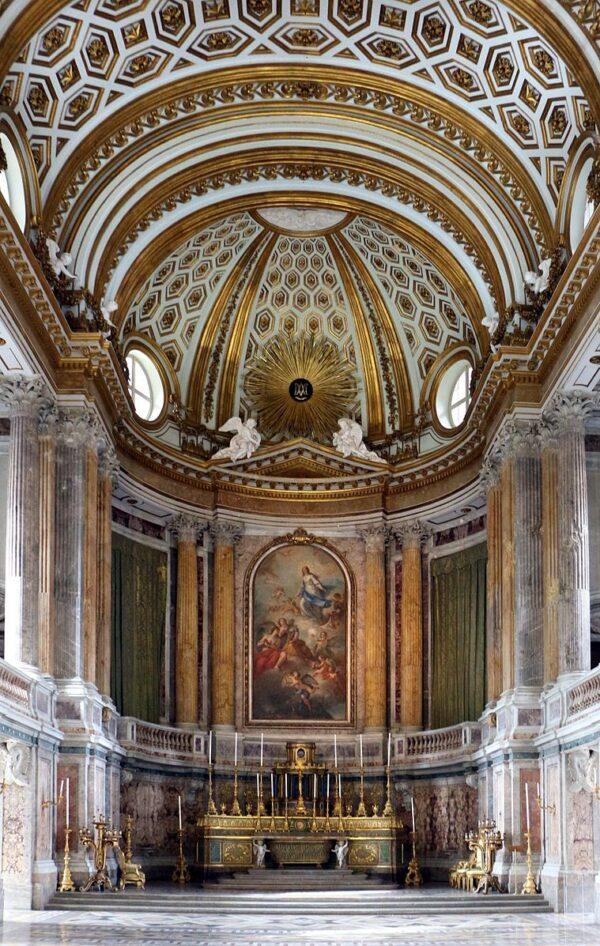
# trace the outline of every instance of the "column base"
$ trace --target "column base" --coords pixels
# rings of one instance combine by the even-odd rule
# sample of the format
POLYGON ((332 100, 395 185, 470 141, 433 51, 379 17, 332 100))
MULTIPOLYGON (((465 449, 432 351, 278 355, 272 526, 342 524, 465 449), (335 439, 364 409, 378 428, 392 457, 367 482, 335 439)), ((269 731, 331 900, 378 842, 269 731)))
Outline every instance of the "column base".
POLYGON ((556 912, 575 914, 595 914, 596 919, 600 922, 600 875, 590 871, 579 871, 568 869, 555 864, 546 864, 542 871, 542 891, 556 912))
POLYGON ((45 860, 43 861, 36 861, 34 865, 32 879, 33 883, 32 896, 32 905, 33 909, 40 910, 44 909, 56 890, 57 884, 58 870, 54 860, 45 860))

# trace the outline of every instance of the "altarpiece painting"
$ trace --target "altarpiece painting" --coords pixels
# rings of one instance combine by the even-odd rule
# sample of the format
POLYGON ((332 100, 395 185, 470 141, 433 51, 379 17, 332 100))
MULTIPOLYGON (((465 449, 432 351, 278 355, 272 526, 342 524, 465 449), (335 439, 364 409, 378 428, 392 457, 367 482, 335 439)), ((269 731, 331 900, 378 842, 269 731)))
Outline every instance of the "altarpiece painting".
POLYGON ((249 592, 249 637, 250 717, 252 721, 347 721, 349 714, 349 611, 350 599, 348 578, 340 561, 327 549, 315 544, 283 544, 269 551, 260 559, 251 577, 249 592))

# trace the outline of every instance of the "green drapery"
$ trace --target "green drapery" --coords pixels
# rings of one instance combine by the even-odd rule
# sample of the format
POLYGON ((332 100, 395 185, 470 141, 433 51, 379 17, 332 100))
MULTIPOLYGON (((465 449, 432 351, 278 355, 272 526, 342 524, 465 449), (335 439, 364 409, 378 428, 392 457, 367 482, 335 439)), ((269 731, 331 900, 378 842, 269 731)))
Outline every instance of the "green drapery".
POLYGON ((433 560, 431 565, 432 649, 431 728, 439 728, 466 721, 477 720, 484 708, 486 687, 485 680, 486 563, 487 551, 484 543, 466 550, 433 560))
POLYGON ((113 532, 112 539, 112 637, 111 694, 118 710, 122 715, 135 717, 152 722, 159 722, 167 587, 167 557, 166 553, 113 532))

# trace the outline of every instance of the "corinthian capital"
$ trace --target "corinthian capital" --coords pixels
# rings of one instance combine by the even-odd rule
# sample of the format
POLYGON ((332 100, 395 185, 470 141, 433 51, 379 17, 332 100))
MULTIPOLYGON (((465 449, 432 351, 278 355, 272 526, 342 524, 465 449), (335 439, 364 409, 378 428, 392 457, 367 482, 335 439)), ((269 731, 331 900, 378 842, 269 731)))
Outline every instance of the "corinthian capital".
POLYGON ((176 514, 168 522, 168 528, 177 538, 181 542, 196 542, 202 533, 207 527, 206 521, 199 519, 192 515, 188 514, 176 514))
POLYGON ((540 424, 538 420, 516 419, 511 418, 506 422, 499 439, 499 450, 503 458, 526 456, 530 457, 539 455, 540 445, 540 424))
POLYGON ((430 524, 418 519, 392 527, 394 534, 403 549, 414 548, 420 548, 423 543, 433 533, 430 524))
POLYGON ((57 432, 60 442, 69 447, 90 447, 98 449, 106 444, 106 437, 94 412, 88 408, 63 408, 59 409, 57 432))
POLYGON ((543 416, 549 423, 555 426, 558 434, 573 432, 583 432, 586 417, 594 410, 600 408, 600 398, 597 393, 593 393, 573 390, 563 390, 556 393, 552 398, 548 407, 544 412, 543 416))
POLYGON ((0 403, 7 406, 12 416, 35 416, 52 404, 53 400, 50 390, 44 380, 39 376, 32 376, 17 375, 13 376, 0 376, 0 403))
POLYGON ((120 467, 114 447, 108 443, 105 448, 99 453, 99 474, 110 479, 113 485, 116 483, 120 467))
POLYGON ((383 552, 385 546, 387 535, 387 528, 382 524, 373 524, 364 527, 359 530, 359 534, 365 544, 366 552, 383 552))
POLYGON ((212 537, 216 545, 233 546, 241 537, 243 533, 243 525, 240 523, 218 520, 211 524, 210 531, 212 537))
POLYGON ((500 482, 501 468, 501 459, 497 453, 488 453, 484 459, 481 469, 479 480, 482 492, 486 494, 492 489, 498 486, 500 482))

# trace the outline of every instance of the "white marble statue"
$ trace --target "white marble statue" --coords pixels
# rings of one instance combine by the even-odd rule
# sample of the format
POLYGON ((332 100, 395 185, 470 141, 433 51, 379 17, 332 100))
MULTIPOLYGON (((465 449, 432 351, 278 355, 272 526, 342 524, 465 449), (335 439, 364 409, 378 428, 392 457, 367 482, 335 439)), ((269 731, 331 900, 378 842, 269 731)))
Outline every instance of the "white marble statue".
POLYGON ((61 251, 56 241, 50 238, 46 238, 46 244, 49 255, 49 263, 54 273, 57 278, 63 274, 70 279, 77 279, 76 274, 70 272, 68 268, 72 262, 72 258, 69 253, 61 251))
POLYGON ((255 866, 258 868, 263 868, 265 864, 265 857, 268 852, 268 848, 263 839, 254 839, 252 842, 253 854, 254 852, 255 866))
POLYGON ((29 748, 15 739, 9 739, 0 745, 0 771, 2 771, 2 780, 5 785, 27 786, 29 783, 29 748))
POLYGON ((234 432, 228 447, 220 449, 213 455, 213 459, 227 459, 235 461, 250 458, 258 448, 261 442, 261 436, 256 427, 256 420, 250 419, 244 422, 237 416, 229 419, 224 425, 219 428, 221 432, 234 432))
POLYGON ((105 321, 113 328, 115 328, 114 322, 113 322, 111 317, 118 308, 118 303, 114 300, 103 300, 100 306, 101 313, 105 321))
POLYGON ((359 458, 381 463, 385 461, 374 452, 368 450, 363 441, 363 433, 362 429, 358 423, 349 418, 339 418, 338 423, 339 431, 333 434, 333 444, 336 450, 340 452, 344 458, 355 456, 359 458))
POLYGON ((333 849, 336 856, 338 869, 342 869, 345 868, 349 844, 347 840, 338 839, 333 849))
POLYGON ((550 270, 552 263, 552 258, 546 258, 538 265, 539 273, 529 271, 525 273, 525 285, 533 295, 538 296, 548 288, 550 279, 550 270))

